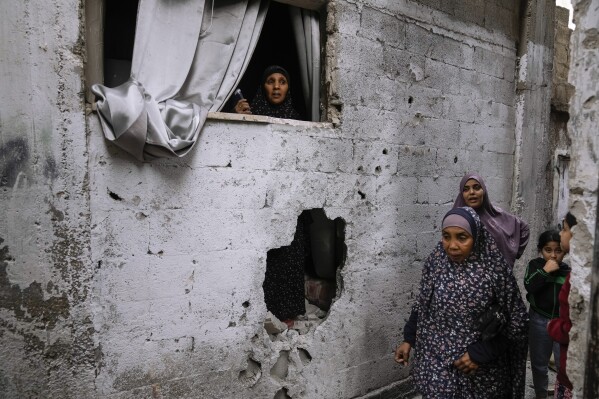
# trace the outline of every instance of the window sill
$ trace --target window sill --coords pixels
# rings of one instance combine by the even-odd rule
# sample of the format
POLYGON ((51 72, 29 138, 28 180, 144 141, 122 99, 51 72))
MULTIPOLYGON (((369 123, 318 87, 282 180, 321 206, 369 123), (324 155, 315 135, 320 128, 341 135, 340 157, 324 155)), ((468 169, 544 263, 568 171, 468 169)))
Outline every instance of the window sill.
POLYGON ((305 121, 290 119, 284 119, 258 115, 238 114, 234 113, 216 112, 209 112, 207 116, 208 120, 233 121, 240 122, 248 122, 270 124, 278 124, 294 126, 314 127, 325 128, 332 128, 333 124, 329 122, 317 122, 305 121))

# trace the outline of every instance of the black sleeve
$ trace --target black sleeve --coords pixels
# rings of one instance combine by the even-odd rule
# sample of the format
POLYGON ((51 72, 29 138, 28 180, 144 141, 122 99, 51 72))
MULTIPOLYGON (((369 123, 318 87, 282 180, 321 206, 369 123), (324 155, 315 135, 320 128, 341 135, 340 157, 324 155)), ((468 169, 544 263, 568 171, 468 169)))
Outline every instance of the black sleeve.
POLYGON ((491 362, 497 358, 500 354, 508 349, 508 339, 500 333, 499 335, 488 341, 478 341, 471 344, 466 348, 471 359, 471 360, 478 364, 483 364, 491 362))
POLYGON ((404 342, 408 342, 409 344, 413 346, 415 345, 418 316, 417 310, 412 309, 410 316, 404 327, 404 342))
POLYGON ((545 264, 543 260, 539 258, 531 261, 528 265, 525 275, 524 280, 524 286, 527 292, 533 294, 543 287, 546 283, 549 273, 546 273, 543 269, 545 264))

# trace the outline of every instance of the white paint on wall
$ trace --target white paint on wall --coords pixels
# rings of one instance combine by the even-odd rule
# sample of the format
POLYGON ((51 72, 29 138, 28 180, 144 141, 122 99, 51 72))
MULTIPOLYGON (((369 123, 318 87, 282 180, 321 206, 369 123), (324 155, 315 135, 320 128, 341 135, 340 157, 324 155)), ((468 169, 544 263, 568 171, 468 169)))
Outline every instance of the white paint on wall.
POLYGON ((569 11, 569 21, 568 25, 570 29, 574 30, 576 26, 573 22, 573 9, 571 0, 556 0, 556 5, 562 7, 567 8, 569 11))

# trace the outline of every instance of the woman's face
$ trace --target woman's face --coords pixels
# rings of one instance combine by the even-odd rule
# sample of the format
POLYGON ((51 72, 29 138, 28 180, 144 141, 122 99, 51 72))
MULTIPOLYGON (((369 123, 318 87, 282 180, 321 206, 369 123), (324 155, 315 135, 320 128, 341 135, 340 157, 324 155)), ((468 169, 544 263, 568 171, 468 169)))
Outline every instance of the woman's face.
POLYGON ((545 261, 554 260, 559 264, 563 259, 566 253, 562 249, 559 242, 551 241, 546 243, 541 250, 541 254, 545 261))
POLYGON ((482 206, 484 197, 484 191, 481 184, 477 180, 473 179, 469 179, 464 185, 462 194, 466 205, 472 208, 476 209, 482 206))
POLYGON ((572 237, 572 233, 570 229, 570 227, 566 221, 567 220, 563 220, 563 223, 562 228, 560 232, 560 240, 561 248, 564 254, 568 253, 570 249, 570 241, 572 237))
POLYGON ((450 226, 442 230, 442 243, 445 251, 450 259, 455 262, 460 263, 467 259, 472 251, 474 243, 473 237, 465 230, 459 227, 450 226))
POLYGON ((267 99, 271 104, 275 105, 279 105, 285 100, 287 93, 289 89, 289 85, 287 79, 284 74, 278 73, 274 73, 268 76, 264 84, 264 88, 266 95, 267 99))

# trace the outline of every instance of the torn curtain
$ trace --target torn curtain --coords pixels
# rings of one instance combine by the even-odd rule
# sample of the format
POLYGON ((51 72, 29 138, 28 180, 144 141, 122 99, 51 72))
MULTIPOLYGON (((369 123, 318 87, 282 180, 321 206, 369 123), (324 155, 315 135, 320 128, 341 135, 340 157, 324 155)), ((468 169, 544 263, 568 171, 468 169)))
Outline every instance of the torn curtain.
POLYGON ((140 160, 148 160, 167 157, 180 157, 188 153, 197 140, 209 111, 218 111, 238 84, 248 64, 259 37, 268 7, 268 0, 140 0, 137 22, 130 80, 114 89, 95 84, 91 89, 97 98, 97 108, 105 137, 140 160))

